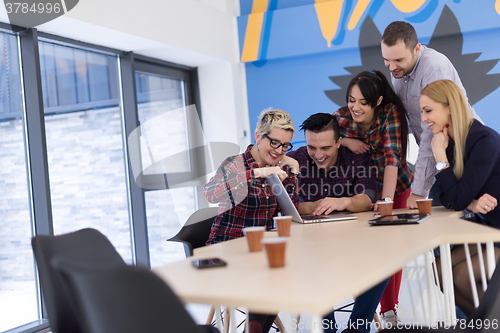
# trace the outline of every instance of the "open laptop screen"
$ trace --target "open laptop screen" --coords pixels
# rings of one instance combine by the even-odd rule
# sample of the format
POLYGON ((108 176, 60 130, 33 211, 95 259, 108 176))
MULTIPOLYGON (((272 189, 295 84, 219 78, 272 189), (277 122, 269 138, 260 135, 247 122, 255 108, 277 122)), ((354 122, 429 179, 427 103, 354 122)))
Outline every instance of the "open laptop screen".
POLYGON ((290 197, 278 176, 276 174, 272 174, 266 178, 271 187, 271 189, 276 198, 281 209, 284 215, 292 216, 292 221, 300 223, 308 223, 327 222, 348 220, 357 219, 357 216, 353 215, 349 213, 339 212, 334 212, 328 215, 305 215, 301 216, 297 210, 290 197))

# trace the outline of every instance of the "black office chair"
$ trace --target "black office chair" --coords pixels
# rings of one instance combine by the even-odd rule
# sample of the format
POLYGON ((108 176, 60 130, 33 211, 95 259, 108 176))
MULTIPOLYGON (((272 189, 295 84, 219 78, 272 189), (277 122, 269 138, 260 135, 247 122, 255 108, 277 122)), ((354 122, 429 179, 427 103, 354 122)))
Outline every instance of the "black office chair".
MULTIPOLYGON (((218 215, 218 207, 210 207, 206 208, 202 208, 194 212, 187 220, 185 224, 177 234, 166 241, 182 242, 187 257, 192 256, 194 249, 205 246, 210 234, 211 229, 214 218, 218 215)), ((215 312, 215 308, 212 306, 206 320, 206 325, 213 324, 213 319, 215 312)), ((275 322, 276 327, 278 331, 285 332, 284 326, 279 316, 277 316, 275 322)), ((243 314, 245 313, 239 309, 235 309, 243 314)), ((237 326, 241 326, 243 322, 237 326)))
MULTIPOLYGON (((192 256, 194 249, 205 246, 210 234, 211 229, 214 219, 218 214, 218 207, 208 207, 206 208, 202 208, 191 214, 184 225, 176 235, 175 235, 166 241, 172 241, 179 242, 183 244, 186 257, 192 256)), ((211 324, 215 313, 215 308, 212 306, 206 320, 206 325, 211 324)))
POLYGON ((62 257, 72 262, 81 263, 95 263, 109 267, 121 267, 126 266, 126 264, 110 242, 103 234, 96 230, 89 228, 66 234, 55 236, 37 236, 32 239, 32 246, 38 269, 40 283, 52 333, 83 333, 78 321, 78 315, 73 309, 71 305, 72 301, 63 286, 63 281, 60 275, 51 265, 51 261, 56 257, 62 257))
POLYGON ((147 332, 152 333, 165 333, 169 332, 184 333, 218 333, 219 331, 214 327, 196 324, 180 300, 166 283, 150 270, 142 267, 132 266, 126 266, 104 269, 100 268, 92 269, 79 267, 66 261, 56 261, 55 265, 59 268, 68 286, 72 293, 75 304, 81 314, 83 327, 86 333, 108 333, 112 332, 127 333, 147 332))
POLYGON ((214 219, 218 214, 218 207, 210 207, 206 208, 203 208, 196 211, 189 217, 184 225, 176 235, 166 241, 172 241, 181 242, 184 246, 186 257, 192 256, 194 249, 205 246, 209 236, 214 219))
POLYGON ((496 263, 496 268, 488 284, 488 286, 478 306, 470 316, 463 322, 459 322, 454 329, 436 329, 423 327, 419 329, 415 328, 393 328, 380 331, 379 333, 394 333, 395 331, 399 331, 407 333, 428 333, 477 333, 498 332, 500 327, 500 299, 500 260, 496 263), (491 326, 495 323, 496 326, 491 326))

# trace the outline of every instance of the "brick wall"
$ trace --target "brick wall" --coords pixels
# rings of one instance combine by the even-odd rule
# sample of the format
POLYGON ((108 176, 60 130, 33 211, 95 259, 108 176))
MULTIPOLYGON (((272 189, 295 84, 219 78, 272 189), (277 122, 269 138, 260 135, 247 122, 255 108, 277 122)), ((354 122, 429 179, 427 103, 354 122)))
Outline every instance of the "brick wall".
MULTIPOLYGON (((111 108, 46 117, 46 124, 47 143, 54 228, 56 234, 73 231, 86 227, 93 227, 98 229, 108 237, 126 261, 131 262, 130 231, 125 180, 123 143, 122 141, 120 112, 118 108, 111 108)), ((33 280, 34 273, 32 252, 30 242, 31 228, 22 120, 0 123, 0 290, 3 282, 33 280)), ((178 244, 168 244, 165 240, 177 232, 186 219, 195 209, 195 188, 187 188, 167 191, 146 192, 146 203, 150 245, 152 262, 154 266, 176 260, 184 257, 183 250, 178 244), (184 203, 180 206, 174 207, 173 194, 177 203, 184 203)))

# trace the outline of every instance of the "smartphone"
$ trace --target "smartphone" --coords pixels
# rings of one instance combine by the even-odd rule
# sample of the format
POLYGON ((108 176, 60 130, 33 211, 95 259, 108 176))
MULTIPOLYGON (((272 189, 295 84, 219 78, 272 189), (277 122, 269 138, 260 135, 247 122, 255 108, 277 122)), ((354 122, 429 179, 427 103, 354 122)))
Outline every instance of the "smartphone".
POLYGON ((220 267, 225 266, 228 264, 226 262, 219 258, 207 258, 209 259, 204 259, 192 260, 192 264, 197 268, 202 269, 200 268, 205 268, 220 267))

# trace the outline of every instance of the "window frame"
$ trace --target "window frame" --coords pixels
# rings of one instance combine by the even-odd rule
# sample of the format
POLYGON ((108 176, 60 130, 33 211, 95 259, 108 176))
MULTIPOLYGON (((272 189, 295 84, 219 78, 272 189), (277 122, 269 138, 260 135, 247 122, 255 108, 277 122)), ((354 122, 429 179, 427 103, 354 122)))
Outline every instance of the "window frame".
MULTIPOLYGON (((0 22, 0 31, 15 35, 18 41, 21 72, 23 118, 25 135, 25 150, 28 179, 28 193, 29 197, 32 235, 54 235, 45 130, 39 52, 39 41, 49 42, 115 56, 117 57, 120 89, 120 101, 122 113, 122 131, 124 148, 129 217, 132 242, 132 256, 134 263, 150 267, 149 248, 145 204, 145 190, 136 184, 131 169, 128 153, 128 135, 139 125, 136 100, 135 83, 135 69, 140 68, 154 68, 184 79, 187 105, 195 104, 201 122, 201 115, 197 68, 189 67, 106 47, 83 42, 51 34, 40 32, 35 28, 26 29, 0 22)), ((29 333, 47 329, 49 325, 44 307, 37 273, 35 279, 40 319, 4 332, 13 333, 29 333)), ((194 166, 203 164, 194 162, 194 166)), ((185 177, 193 177, 189 173, 185 177)))
MULTIPOLYGON (((193 145, 202 142, 203 138, 194 129, 193 119, 187 119, 188 135, 188 143, 190 171, 186 172, 156 174, 152 175, 141 175, 141 183, 146 191, 169 189, 170 188, 166 179, 169 177, 179 179, 187 186, 199 186, 197 182, 192 180, 197 178, 204 170, 203 166, 204 154, 198 149, 190 149, 193 145)), ((179 66, 175 68, 171 67, 166 67, 161 62, 153 61, 149 58, 143 57, 136 57, 134 64, 134 72, 139 71, 149 74, 156 75, 182 81, 184 86, 184 96, 187 105, 195 104, 197 107, 197 115, 201 123, 201 113, 199 107, 199 103, 195 103, 195 99, 193 91, 192 76, 192 68, 187 71, 179 66)))

